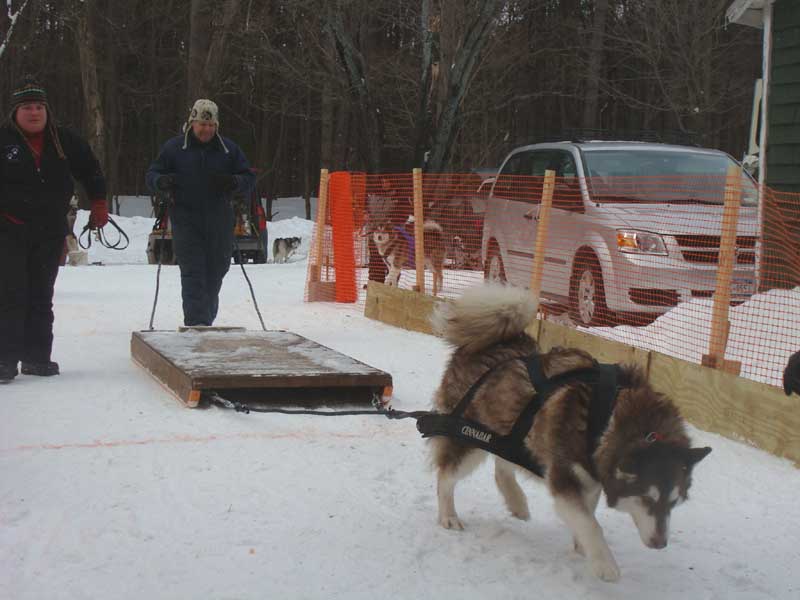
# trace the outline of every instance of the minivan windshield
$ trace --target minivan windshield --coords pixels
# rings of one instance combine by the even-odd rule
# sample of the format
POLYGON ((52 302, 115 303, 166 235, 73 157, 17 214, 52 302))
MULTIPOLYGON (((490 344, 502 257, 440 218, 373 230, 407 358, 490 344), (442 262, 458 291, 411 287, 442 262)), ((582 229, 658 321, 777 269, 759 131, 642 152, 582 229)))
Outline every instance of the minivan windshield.
MULTIPOLYGON (((728 168, 737 164, 727 155, 674 150, 650 149, 643 147, 631 149, 583 149, 583 159, 588 185, 593 201, 600 203, 655 203, 720 205, 724 203, 724 185, 728 168)), ((758 201, 757 185, 744 170, 742 180, 742 205, 755 206, 758 201)))

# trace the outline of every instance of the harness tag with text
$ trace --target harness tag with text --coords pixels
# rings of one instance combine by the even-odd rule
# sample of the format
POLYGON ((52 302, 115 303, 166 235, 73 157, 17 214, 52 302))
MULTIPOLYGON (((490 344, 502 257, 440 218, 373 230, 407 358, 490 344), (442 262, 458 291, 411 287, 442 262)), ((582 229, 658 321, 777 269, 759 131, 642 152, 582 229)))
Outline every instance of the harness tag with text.
POLYGON ((486 443, 490 443, 492 438, 492 434, 484 431, 481 431, 475 428, 466 425, 461 428, 461 434, 471 438, 486 443))

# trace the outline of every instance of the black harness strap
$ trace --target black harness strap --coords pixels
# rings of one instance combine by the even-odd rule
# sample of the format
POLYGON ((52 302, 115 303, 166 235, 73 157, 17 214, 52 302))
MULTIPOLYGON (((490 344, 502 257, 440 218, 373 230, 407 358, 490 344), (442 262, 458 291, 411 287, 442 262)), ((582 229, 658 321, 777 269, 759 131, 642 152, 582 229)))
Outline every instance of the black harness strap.
POLYGON ((549 378, 544 376, 539 355, 532 356, 508 360, 523 360, 536 393, 522 411, 508 434, 501 435, 483 425, 462 416, 478 389, 497 365, 486 372, 473 384, 451 414, 426 413, 417 419, 417 427, 424 438, 440 435, 455 438, 501 457, 530 471, 540 477, 544 477, 544 469, 531 455, 524 443, 538 412, 552 393, 566 383, 585 383, 591 386, 593 395, 590 405, 587 441, 591 454, 608 424, 618 390, 617 380, 619 373, 618 365, 602 365, 595 363, 592 367, 574 370, 549 378))

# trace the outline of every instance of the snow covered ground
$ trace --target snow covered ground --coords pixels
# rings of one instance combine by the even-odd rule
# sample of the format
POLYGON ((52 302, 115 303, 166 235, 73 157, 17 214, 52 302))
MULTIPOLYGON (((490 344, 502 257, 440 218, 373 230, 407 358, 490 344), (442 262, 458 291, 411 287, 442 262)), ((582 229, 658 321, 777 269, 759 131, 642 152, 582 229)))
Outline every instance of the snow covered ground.
MULTIPOLYGON (((389 421, 380 417, 316 417, 240 414, 216 408, 187 410, 129 359, 130 332, 147 328, 157 269, 142 263, 148 222, 124 219, 123 226, 134 235, 130 250, 112 255, 93 244, 91 259, 106 266, 64 267, 57 282, 54 358, 61 363, 62 375, 47 379, 21 376, 0 391, 0 598, 19 600, 99 599, 432 598, 776 599, 799 599, 800 472, 787 461, 712 434, 691 430, 696 443, 715 449, 696 469, 690 502, 674 511, 670 546, 661 552, 644 548, 629 518, 601 506, 597 514, 624 574, 619 584, 603 584, 591 575, 584 560, 572 552, 570 536, 555 515, 546 492, 532 481, 523 482, 533 512, 530 522, 515 521, 505 510, 486 467, 458 487, 456 501, 466 530, 446 531, 437 526, 434 479, 426 464, 426 448, 411 421, 389 421)), ((441 340, 367 320, 352 307, 302 303, 306 264, 304 248, 294 262, 247 267, 268 328, 290 330, 393 374, 396 409, 427 409, 449 353, 441 340)), ((233 266, 223 286, 218 324, 260 328, 241 271, 233 266)), ((181 324, 178 268, 164 266, 155 327, 172 330, 181 324)), ((311 223, 291 218, 275 223, 271 237, 299 234, 310 242, 311 223)))

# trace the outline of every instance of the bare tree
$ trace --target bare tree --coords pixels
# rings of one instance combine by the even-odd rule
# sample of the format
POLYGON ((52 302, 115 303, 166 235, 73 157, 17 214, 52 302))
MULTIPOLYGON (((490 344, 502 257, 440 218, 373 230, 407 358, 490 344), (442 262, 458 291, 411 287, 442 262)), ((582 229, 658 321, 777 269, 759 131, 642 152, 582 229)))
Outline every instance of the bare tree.
POLYGON ((609 0, 595 0, 593 19, 589 48, 587 83, 583 116, 583 128, 594 129, 598 124, 598 103, 600 83, 604 61, 603 45, 606 31, 606 20, 608 12, 609 0))
POLYGON ((326 3, 325 17, 328 30, 333 39, 338 57, 346 76, 352 99, 356 106, 359 116, 358 127, 360 144, 365 154, 364 158, 369 171, 378 172, 381 166, 381 153, 383 141, 383 131, 382 118, 371 94, 365 57, 354 41, 354 37, 345 25, 344 16, 344 4, 340 1, 326 3))
POLYGON ((452 147, 460 124, 459 115, 462 103, 477 66, 481 54, 498 22, 499 14, 505 3, 500 0, 478 0, 468 5, 472 10, 469 14, 469 19, 460 44, 454 55, 443 54, 447 71, 444 78, 445 93, 442 104, 442 109, 438 117, 435 135, 427 168, 433 172, 440 172, 446 168, 452 151, 452 147))
POLYGON ((205 70, 212 38, 212 27, 214 0, 191 0, 188 67, 186 105, 190 106, 196 98, 207 96, 205 86, 206 82, 205 70))
POLYGON ((234 22, 240 12, 241 0, 224 0, 221 23, 214 27, 207 53, 203 75, 203 85, 200 91, 202 95, 215 96, 222 86, 223 73, 229 58, 224 51, 234 26, 234 22))
POLYGON ((112 194, 142 194, 144 170, 166 138, 177 133, 191 101, 204 94, 221 104, 224 131, 236 139, 261 172, 260 188, 268 197, 308 195, 321 165, 333 169, 398 171, 422 165, 427 152, 429 170, 495 168, 510 147, 580 126, 619 130, 696 131, 704 143, 738 155, 743 151, 750 113, 752 83, 760 68, 760 33, 754 29, 724 25, 725 0, 688 3, 684 0, 435 0, 124 0, 12 0, 13 10, 0 11, 0 43, 6 41, 0 73, 0 97, 5 96, 23 73, 31 73, 47 84, 49 97, 59 121, 84 130, 105 162, 112 194), (17 16, 9 45, 10 16, 17 16))
POLYGON ((80 59, 82 86, 88 120, 88 140, 101 164, 107 170, 106 136, 104 111, 98 79, 97 67, 98 63, 97 46, 93 16, 96 12, 96 0, 84 0, 82 8, 79 8, 77 32, 80 42, 78 46, 80 59))
POLYGON ((12 0, 6 0, 7 4, 7 15, 9 23, 6 31, 2 36, 2 40, 0 43, 0 58, 2 58, 11 37, 18 18, 25 9, 29 1, 30 0, 24 0, 20 6, 15 11, 13 8, 13 4, 12 0))

